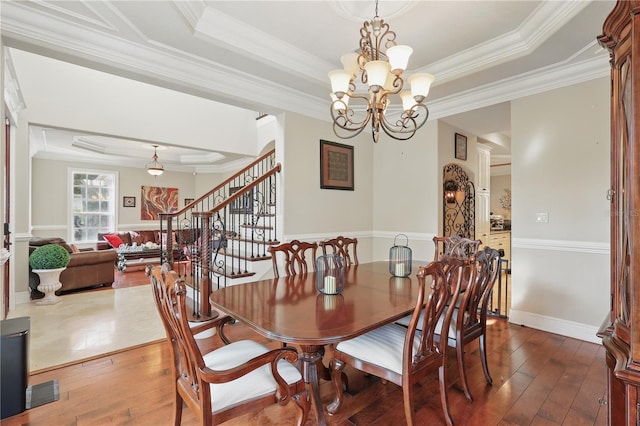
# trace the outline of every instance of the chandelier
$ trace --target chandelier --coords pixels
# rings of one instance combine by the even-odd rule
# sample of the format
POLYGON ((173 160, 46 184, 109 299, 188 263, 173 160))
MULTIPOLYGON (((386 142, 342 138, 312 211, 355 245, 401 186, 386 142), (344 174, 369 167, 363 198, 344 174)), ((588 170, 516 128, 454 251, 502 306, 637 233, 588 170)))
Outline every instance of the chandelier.
POLYGON ((153 145, 154 149, 154 154, 152 158, 152 162, 147 163, 145 167, 147 171, 150 175, 157 176, 162 175, 164 171, 163 165, 162 164, 158 162, 157 149, 158 145, 153 145))
POLYGON ((358 53, 347 53, 340 58, 344 69, 331 71, 329 75, 332 88, 330 109, 333 122, 333 129, 336 136, 345 139, 354 137, 361 133, 370 121, 373 141, 378 142, 381 128, 387 135, 397 140, 409 140, 427 120, 429 112, 424 102, 435 76, 425 73, 414 74, 406 79, 412 89, 403 91, 404 85, 403 75, 413 50, 410 46, 396 45, 396 35, 378 15, 378 1, 376 0, 375 17, 370 21, 365 21, 360 31, 361 38, 358 53), (368 85, 368 94, 360 94, 356 92, 356 80, 359 73, 362 84, 368 85), (392 98, 399 98, 398 103, 402 103, 401 109, 390 106, 392 98))

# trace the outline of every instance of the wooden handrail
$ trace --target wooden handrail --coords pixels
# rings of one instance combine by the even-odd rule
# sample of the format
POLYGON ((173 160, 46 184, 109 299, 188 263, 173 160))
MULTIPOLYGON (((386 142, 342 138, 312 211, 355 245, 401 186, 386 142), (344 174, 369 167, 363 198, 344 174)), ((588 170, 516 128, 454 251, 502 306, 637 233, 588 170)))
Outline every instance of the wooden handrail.
POLYGON ((275 153, 275 148, 261 156, 245 167, 221 183, 205 194, 195 200, 178 211, 172 214, 174 216, 178 216, 184 213, 198 203, 207 198, 211 196, 217 191, 218 191, 231 182, 238 176, 241 175, 267 158, 275 153))
POLYGON ((260 177, 248 184, 242 187, 242 189, 236 192, 232 195, 212 208, 209 212, 213 213, 217 212, 221 210, 242 196, 250 190, 255 187, 262 182, 276 173, 281 172, 281 164, 277 163, 274 167, 260 177))

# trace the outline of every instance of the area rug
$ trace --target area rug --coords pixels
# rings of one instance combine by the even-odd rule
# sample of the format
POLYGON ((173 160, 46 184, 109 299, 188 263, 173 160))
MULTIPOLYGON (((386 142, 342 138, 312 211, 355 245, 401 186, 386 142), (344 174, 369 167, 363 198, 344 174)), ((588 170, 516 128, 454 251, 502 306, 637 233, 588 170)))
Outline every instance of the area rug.
POLYGON ((9 318, 30 317, 29 344, 29 369, 32 373, 114 352, 166 338, 165 332, 155 305, 150 284, 137 286, 119 289, 110 289, 76 293, 62 296, 62 301, 55 305, 36 306, 34 302, 17 305, 15 310, 9 312, 9 318))

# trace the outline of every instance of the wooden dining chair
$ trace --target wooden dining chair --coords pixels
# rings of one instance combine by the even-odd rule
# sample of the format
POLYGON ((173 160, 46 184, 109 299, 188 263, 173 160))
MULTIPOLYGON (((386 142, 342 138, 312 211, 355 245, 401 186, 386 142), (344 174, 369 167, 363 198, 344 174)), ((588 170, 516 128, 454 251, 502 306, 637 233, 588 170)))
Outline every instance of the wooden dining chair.
POLYGON ((163 271, 157 266, 151 269, 150 278, 158 310, 171 346, 175 392, 174 407, 174 425, 181 424, 183 402, 197 415, 199 424, 206 425, 221 423, 245 413, 255 411, 274 404, 284 405, 293 399, 298 409, 296 424, 301 426, 307 419, 310 407, 310 399, 300 372, 294 365, 299 357, 293 348, 284 348, 272 350, 254 341, 244 340, 230 343, 204 355, 200 352, 187 321, 185 283, 172 271, 163 271))
POLYGON ((306 273, 313 269, 318 247, 317 243, 302 242, 298 240, 293 240, 290 242, 272 246, 268 249, 271 254, 272 259, 274 275, 277 279, 280 275, 279 266, 280 262, 287 276, 293 276, 306 273))
POLYGON ((337 254, 345 259, 345 266, 358 265, 357 248, 358 241, 357 238, 349 238, 341 236, 320 242, 320 246, 322 249, 323 254, 337 254))
POLYGON ((402 387, 405 417, 408 425, 414 425, 413 385, 428 374, 439 373, 439 391, 445 420, 448 425, 453 424, 448 407, 446 373, 447 355, 447 341, 438 342, 435 338, 437 324, 442 320, 442 326, 448 328, 452 318, 453 310, 448 302, 451 298, 454 302, 459 295, 463 277, 473 273, 475 269, 474 263, 458 259, 448 258, 420 268, 417 275, 419 287, 415 306, 408 328, 394 323, 385 325, 360 336, 337 344, 331 364, 331 373, 336 395, 335 399, 328 407, 328 411, 333 414, 337 412, 343 400, 342 372, 346 365, 396 384, 402 387), (427 282, 427 277, 431 278, 429 288, 427 282), (419 324, 422 332, 417 331, 419 324))
POLYGON ((479 347, 481 363, 487 383, 492 384, 492 378, 489 371, 486 350, 486 326, 488 305, 490 301, 492 289, 496 281, 499 270, 500 256, 498 251, 489 247, 484 247, 475 257, 477 268, 476 279, 472 281, 460 297, 459 304, 455 307, 452 320, 449 326, 447 339, 449 346, 456 348, 458 368, 462 386, 467 399, 472 402, 472 396, 467 383, 465 357, 465 346, 474 340, 479 338, 479 347))
POLYGON ((459 236, 460 235, 455 235, 451 236, 433 237, 433 241, 435 246, 434 256, 434 260, 438 260, 441 256, 445 256, 449 255, 454 257, 467 258, 478 251, 479 247, 482 243, 482 241, 459 236))
MULTIPOLYGON (((224 344, 229 344, 230 342, 224 331, 225 325, 235 323, 235 319, 225 315, 202 321, 188 321, 190 329, 195 339, 204 339, 217 334, 224 344)), ((151 272, 156 265, 150 264, 145 267, 145 275, 150 278, 152 285, 154 278, 151 277, 151 272)), ((161 272, 165 273, 171 270, 170 263, 163 263, 160 268, 161 272)), ((154 290, 154 296, 157 305, 158 302, 158 295, 154 290)))

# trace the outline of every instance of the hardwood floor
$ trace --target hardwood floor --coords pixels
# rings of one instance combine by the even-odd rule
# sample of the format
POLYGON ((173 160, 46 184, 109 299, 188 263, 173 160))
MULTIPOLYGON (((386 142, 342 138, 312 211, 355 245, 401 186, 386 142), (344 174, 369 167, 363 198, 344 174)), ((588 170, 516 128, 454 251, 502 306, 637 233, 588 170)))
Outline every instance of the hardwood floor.
MULTIPOLYGON (((449 401, 451 414, 456 425, 606 425, 606 406, 599 403, 606 393, 606 368, 602 346, 511 324, 503 320, 492 320, 489 327, 488 342, 489 365, 494 381, 493 387, 486 384, 479 359, 477 343, 470 345, 467 356, 469 384, 475 400, 467 403, 458 382, 454 351, 449 351, 449 368, 447 373, 450 380, 449 401)), ((29 380, 30 386, 58 378, 61 400, 28 410, 1 422, 6 426, 26 425, 172 425, 173 389, 171 375, 171 361, 167 342, 161 342, 31 376, 29 380)), ((347 368, 350 390, 338 415, 328 417, 329 425, 379 425, 402 424, 404 418, 401 388, 347 368)), ((416 400, 416 423, 426 425, 444 425, 436 380, 427 380, 418 384, 416 400)), ((296 410, 291 404, 284 407, 276 406, 229 421, 224 425, 292 425, 296 410)), ((266 341, 238 323, 230 328, 229 336, 233 339, 252 338, 277 347, 279 343, 266 341)), ((330 382, 322 382, 321 389, 323 404, 329 403, 334 395, 330 382)), ((196 417, 185 406, 182 425, 197 425, 196 417)), ((119 285, 126 286, 140 279, 138 274, 126 273, 119 285)), ((220 345, 216 337, 202 346, 204 351, 220 345)), ((310 418, 306 425, 316 425, 315 418, 310 418)))

